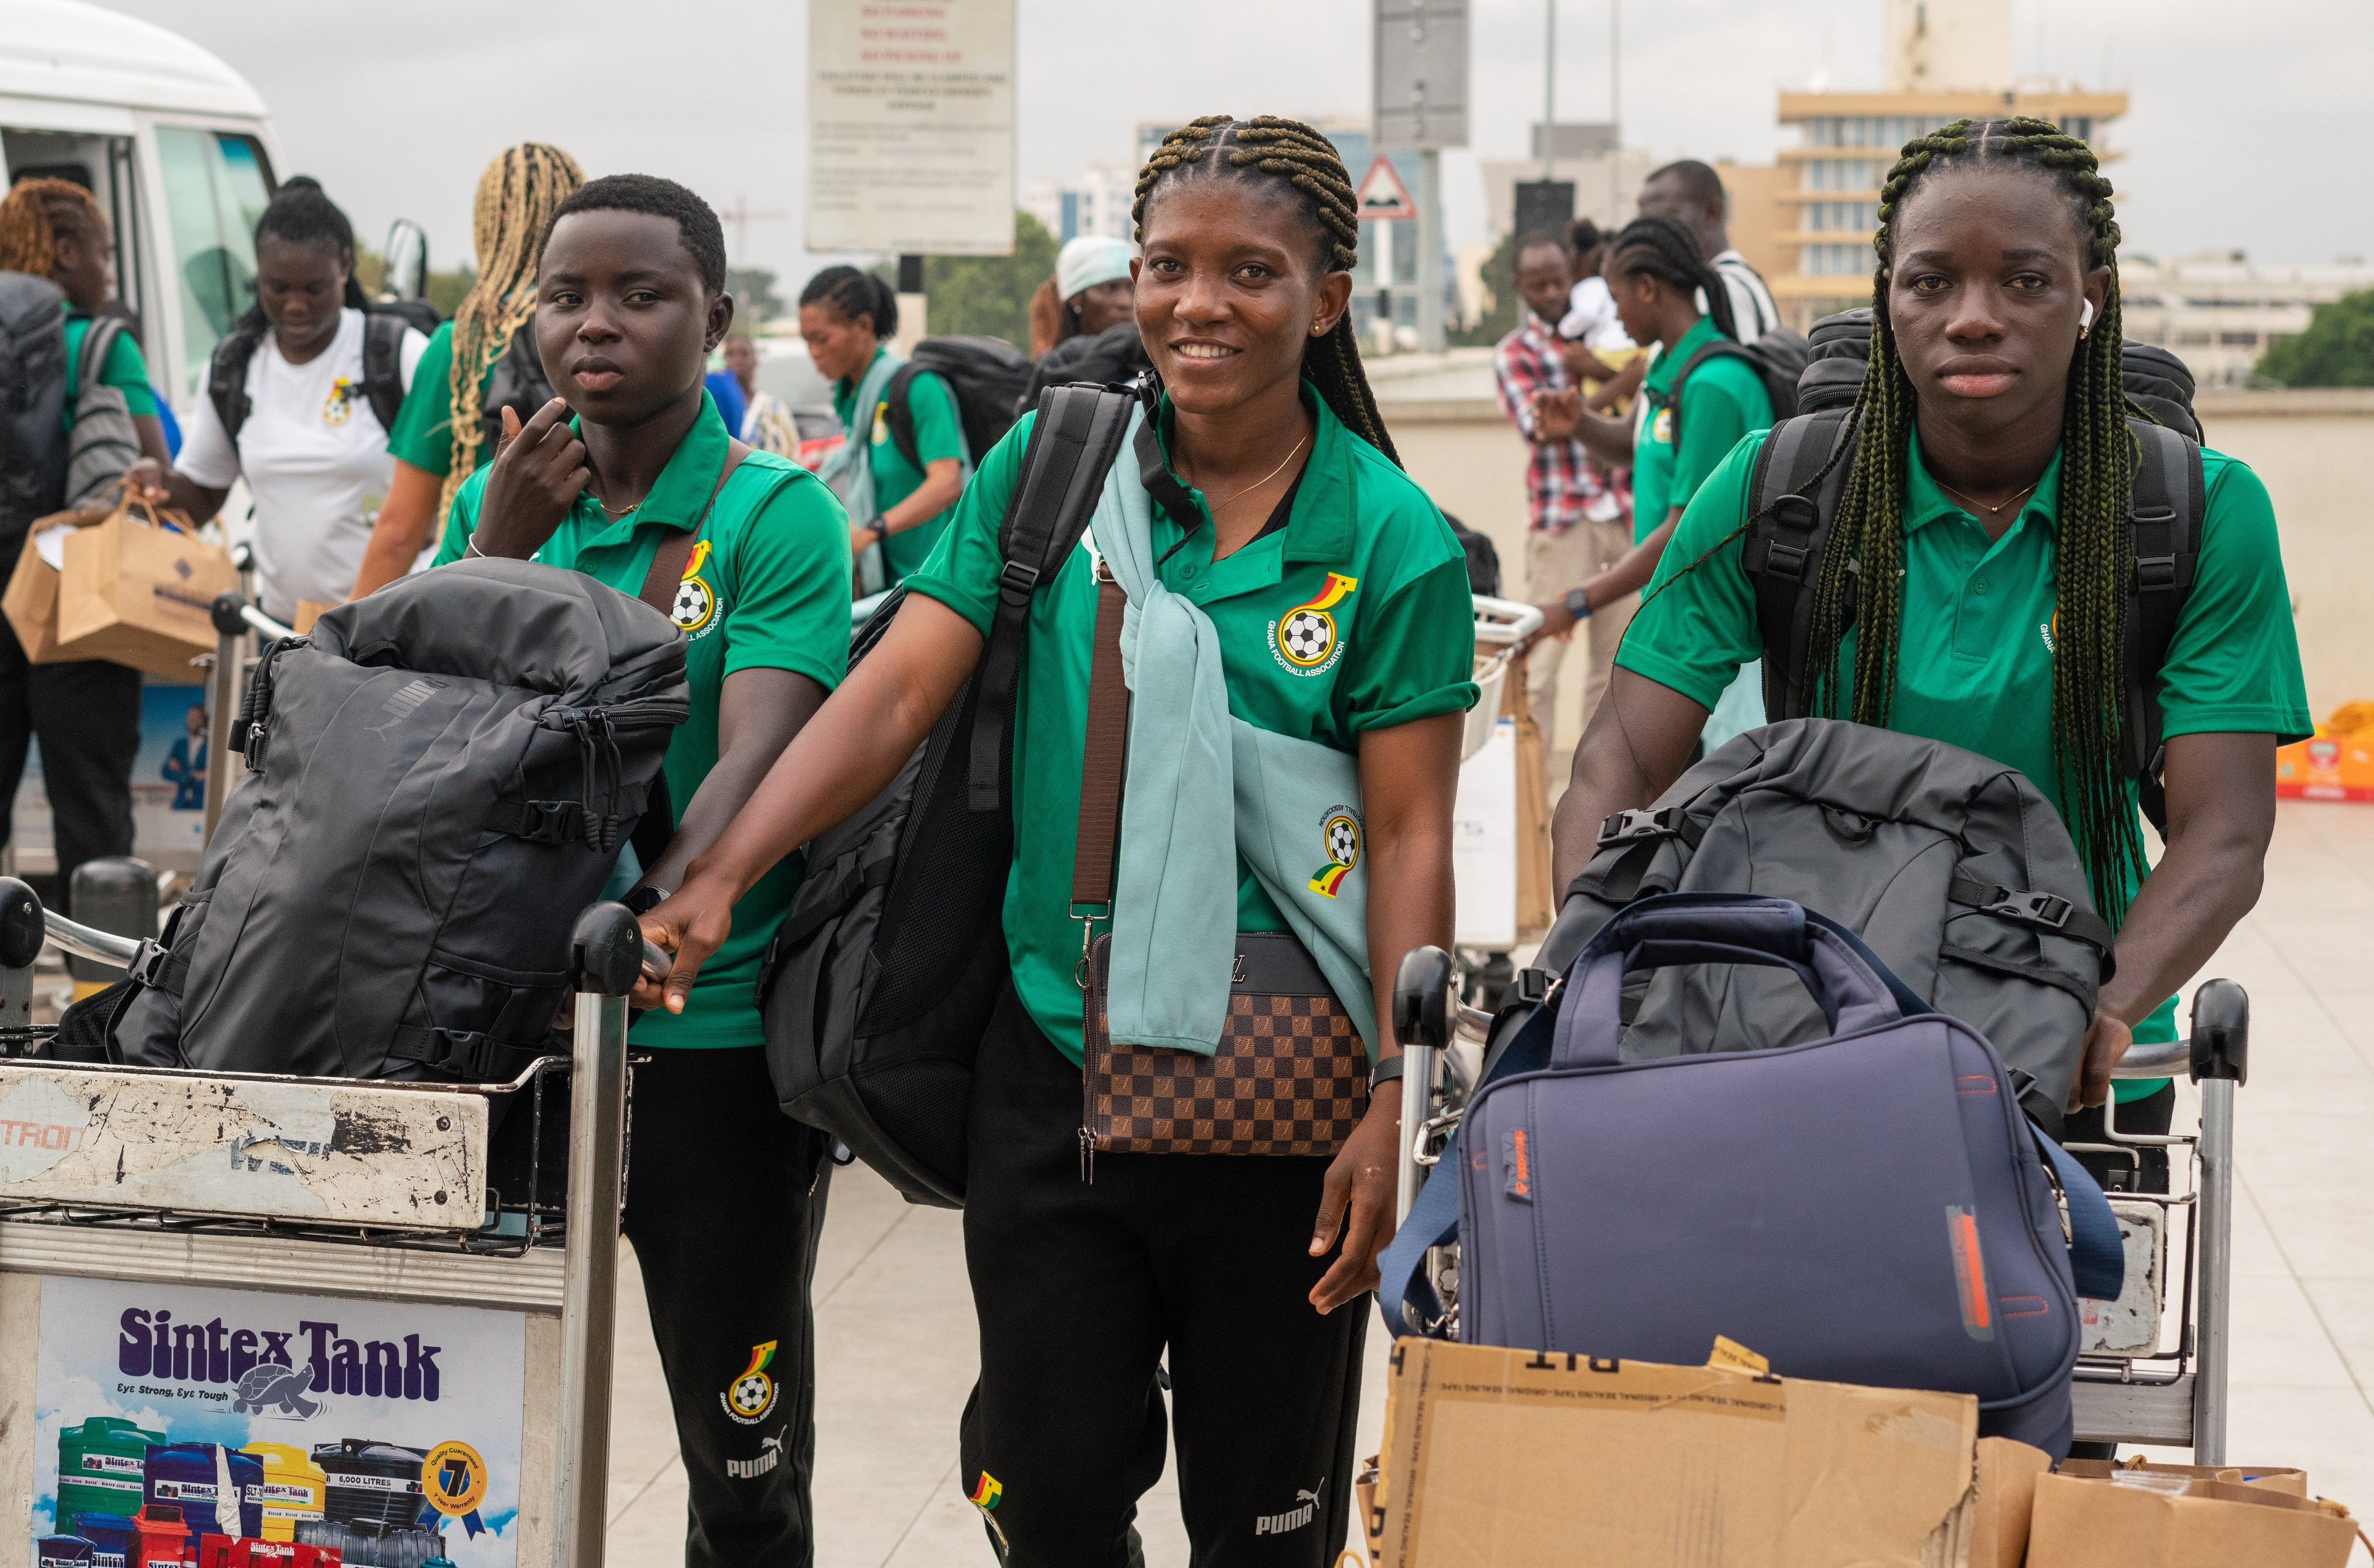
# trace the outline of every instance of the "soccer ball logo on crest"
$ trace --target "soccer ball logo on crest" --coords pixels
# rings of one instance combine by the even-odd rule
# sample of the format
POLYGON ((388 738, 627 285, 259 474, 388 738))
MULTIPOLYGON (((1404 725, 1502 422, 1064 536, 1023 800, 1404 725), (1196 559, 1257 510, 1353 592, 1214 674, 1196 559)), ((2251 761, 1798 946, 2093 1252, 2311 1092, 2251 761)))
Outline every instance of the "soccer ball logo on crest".
POLYGON ((1276 656, 1290 672, 1311 674, 1327 666, 1341 649, 1337 623, 1331 613, 1357 587, 1357 579, 1336 573, 1329 573, 1323 591, 1310 600, 1289 609, 1280 621, 1272 623, 1272 635, 1276 656))
POLYGON ((766 1371, 774 1357, 778 1342, 770 1341, 752 1347, 749 1363, 732 1381, 721 1399, 727 1413, 736 1422, 746 1425, 758 1423, 771 1409, 777 1395, 777 1385, 766 1371))
POLYGON ((703 539, 696 545, 674 596, 669 612, 672 622, 688 636, 698 633, 709 623, 716 608, 715 595, 708 582, 699 575, 711 555, 710 544, 703 539))

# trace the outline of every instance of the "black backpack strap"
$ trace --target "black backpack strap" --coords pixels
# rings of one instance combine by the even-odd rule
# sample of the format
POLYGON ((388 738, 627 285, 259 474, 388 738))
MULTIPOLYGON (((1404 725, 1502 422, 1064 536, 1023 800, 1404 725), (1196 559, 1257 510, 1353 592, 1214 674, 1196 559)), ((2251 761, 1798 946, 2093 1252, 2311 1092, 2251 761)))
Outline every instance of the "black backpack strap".
POLYGON ((912 381, 926 368, 911 361, 896 371, 885 389, 886 420, 894 446, 913 468, 922 473, 923 468, 910 397, 912 381))
POLYGON ((2125 766, 2138 781, 2142 808, 2154 827, 2165 836, 2167 817, 2163 783, 2164 730, 2160 677, 2181 613, 2194 584, 2205 519, 2205 484, 2200 446, 2175 430, 2132 415, 2127 424, 2138 444, 2137 463, 2131 493, 2131 521, 2135 567, 2128 604, 2123 727, 2126 732, 2125 766))
POLYGON ((1765 439, 1750 475, 1750 518, 1741 560, 1755 592, 1758 627, 1764 652, 1764 696, 1769 719, 1808 717, 1812 685, 1810 670, 1814 590, 1851 463, 1839 461, 1815 489, 1814 482, 1839 446, 1852 435, 1851 409, 1835 409, 1799 416, 1778 423, 1765 439))
POLYGON ((1677 453, 1681 441, 1682 400, 1685 385, 1697 368, 1710 358, 1728 355, 1743 357, 1751 357, 1744 347, 1732 339, 1720 337, 1699 345, 1683 364, 1669 390, 1662 393, 1643 392, 1654 407, 1670 409, 1672 442, 1677 453))
POLYGON ((252 405, 245 388, 250 362, 266 329, 259 324, 239 326, 217 342, 210 357, 206 389, 207 397, 234 449, 252 405))
POLYGON ((363 357, 363 390, 367 401, 384 430, 393 430, 405 396, 402 369, 402 348, 405 336, 413 327, 404 316, 391 312, 367 311, 363 357))
POLYGON ((1071 384, 1051 389, 1042 396, 1002 531, 999 598, 977 677, 975 716, 970 741, 969 802, 973 812, 1000 812, 1005 805, 1007 731, 1012 722, 1029 608, 1034 594, 1060 570, 1087 526, 1125 433, 1134 399, 1128 392, 1071 384))

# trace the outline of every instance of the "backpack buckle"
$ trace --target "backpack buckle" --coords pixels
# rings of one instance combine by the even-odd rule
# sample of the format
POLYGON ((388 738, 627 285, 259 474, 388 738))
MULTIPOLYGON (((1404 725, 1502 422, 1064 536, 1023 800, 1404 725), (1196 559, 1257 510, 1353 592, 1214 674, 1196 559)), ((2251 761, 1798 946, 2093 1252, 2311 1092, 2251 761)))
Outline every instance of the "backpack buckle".
POLYGON ((1795 583, 1803 583, 1805 565, 1811 555, 1809 549, 1775 539, 1767 542, 1765 567, 1767 574, 1795 583))
POLYGON ((2147 592, 2170 591, 2177 585, 2178 563, 2174 556, 2137 557, 2135 564, 2135 580, 2138 591, 2147 592))
POLYGON ((516 836, 527 841, 542 845, 563 845, 578 839, 583 832, 583 807, 579 802, 529 800, 520 803, 520 825, 516 836))
POLYGON ((1604 849, 1637 842, 1679 836, 1683 811, 1678 805, 1657 810, 1632 809, 1615 813, 1603 820, 1597 838, 1597 848, 1604 849))
POLYGON ((2069 900, 2051 894, 2005 891, 1995 902, 1980 907, 1980 912, 2058 930, 2065 926, 2074 907, 2069 900))
POLYGON ((1009 560, 1004 564, 998 578, 1000 598, 1008 604, 1018 606, 1028 603, 1040 576, 1039 569, 1023 562, 1009 560))
POLYGON ((143 941, 127 967, 127 978, 146 988, 156 987, 172 955, 170 950, 155 940, 143 941))

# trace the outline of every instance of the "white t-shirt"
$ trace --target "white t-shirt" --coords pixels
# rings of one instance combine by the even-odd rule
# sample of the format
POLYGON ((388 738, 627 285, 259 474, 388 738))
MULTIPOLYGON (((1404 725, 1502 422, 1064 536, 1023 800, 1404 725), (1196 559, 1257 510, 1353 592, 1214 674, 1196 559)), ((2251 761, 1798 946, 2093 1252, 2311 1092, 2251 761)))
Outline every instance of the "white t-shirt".
MULTIPOLYGON (((201 396, 174 467, 208 489, 226 489, 243 474, 254 500, 253 543, 260 608, 276 619, 291 621, 300 600, 336 604, 349 596, 394 470, 387 436, 363 392, 364 312, 348 307, 332 346, 301 366, 288 363, 268 330, 249 364, 246 389, 251 406, 235 450, 209 400, 201 396)), ((415 329, 405 331, 400 357, 401 376, 407 392, 428 339, 415 329)))
MULTIPOLYGON (((1736 250, 1727 250, 1711 258, 1710 263, 1725 284, 1734 319, 1736 341, 1744 345, 1751 344, 1780 325, 1780 313, 1763 279, 1736 250)), ((1709 308, 1702 290, 1696 298, 1702 313, 1709 308)))
POLYGON ((1571 290, 1569 312, 1558 323, 1559 335, 1569 341, 1580 341, 1592 351, 1629 349, 1635 346, 1625 331, 1605 279, 1595 274, 1576 283, 1571 290))

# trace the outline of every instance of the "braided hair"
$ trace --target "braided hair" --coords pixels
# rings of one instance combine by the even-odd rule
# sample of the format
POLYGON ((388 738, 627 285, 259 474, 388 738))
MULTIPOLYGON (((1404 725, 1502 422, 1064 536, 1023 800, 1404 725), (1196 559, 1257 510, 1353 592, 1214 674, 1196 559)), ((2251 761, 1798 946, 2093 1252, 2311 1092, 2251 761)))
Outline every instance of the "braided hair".
MULTIPOLYGON (((1322 135, 1303 123, 1265 114, 1244 122, 1226 114, 1196 119, 1169 134, 1138 174, 1132 215, 1141 246, 1145 240, 1146 211, 1153 195, 1163 184, 1202 178, 1268 179, 1278 190, 1294 192, 1319 228, 1319 262, 1323 272, 1348 272, 1357 264, 1358 235, 1357 199, 1339 155, 1322 135)), ((1348 310, 1327 333, 1306 344, 1301 370, 1342 423, 1391 460, 1401 462, 1365 374, 1348 310)))
MULTIPOLYGON (((1906 144, 1881 191, 1871 347, 1852 415, 1851 465, 1816 582, 1812 613, 1812 712, 1836 711, 1839 653, 1851 625, 1856 628, 1851 719, 1884 727, 1897 683, 1902 599, 1902 507, 1917 399, 1899 356, 1887 305, 1895 227, 1908 195, 1941 167, 2011 165, 2029 167, 2063 187, 2086 237, 2086 267, 2114 267, 2121 234, 2096 156, 2085 142, 2038 118, 2019 117, 1975 123, 1963 119, 1906 144)), ((2084 854, 2096 903, 2114 924, 2123 916, 2129 877, 2145 867, 2140 831, 2127 790, 2122 707, 2126 590, 2135 568, 2129 505, 2137 456, 2121 380, 2121 311, 2115 287, 2070 360, 2062 439, 2051 734, 2065 819, 2084 854)))
POLYGON ((98 223, 101 216, 90 193, 74 181, 45 178, 29 178, 18 181, 0 202, 0 270, 24 273, 42 278, 51 278, 56 267, 55 242, 62 227, 98 223))
POLYGON ((1736 324, 1727 287, 1703 256, 1696 238, 1682 225, 1669 218, 1644 216, 1630 222, 1614 237, 1603 263, 1603 275, 1611 278, 1646 275, 1682 288, 1704 292, 1707 313, 1725 337, 1737 340, 1736 324))
MULTIPOLYGON (((266 238, 325 251, 346 266, 347 275, 342 303, 345 308, 365 310, 369 301, 353 274, 356 248, 352 226, 346 214, 328 197, 317 179, 300 175, 285 180, 257 222, 253 239, 259 246, 266 238)), ((261 327, 264 321, 260 305, 251 310, 242 324, 261 327)))
POLYGON ((451 457, 440 505, 441 521, 464 481, 474 472, 484 439, 482 393, 488 374, 534 312, 537 295, 535 265, 540 240, 560 203, 585 183, 582 169, 568 153, 546 144, 524 143, 499 153, 480 175, 474 204, 474 239, 479 275, 452 320, 450 387, 451 457))
POLYGON ((897 295, 888 282, 876 275, 846 264, 825 268, 813 275, 803 288, 796 302, 802 307, 817 304, 828 305, 846 321, 853 322, 862 315, 869 319, 875 337, 886 341, 897 336, 899 318, 897 295))

